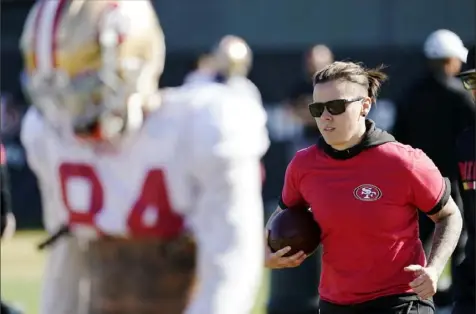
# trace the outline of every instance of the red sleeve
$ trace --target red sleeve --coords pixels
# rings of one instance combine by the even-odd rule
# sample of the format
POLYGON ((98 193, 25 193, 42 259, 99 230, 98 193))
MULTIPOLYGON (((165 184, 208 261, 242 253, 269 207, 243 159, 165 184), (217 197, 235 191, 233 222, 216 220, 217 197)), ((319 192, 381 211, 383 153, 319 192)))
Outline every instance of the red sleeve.
POLYGON ((285 178, 282 193, 281 199, 279 203, 279 206, 284 209, 285 208, 289 208, 298 206, 307 204, 306 203, 299 189, 299 176, 297 166, 297 161, 295 157, 289 164, 286 170, 285 178))
POLYGON ((442 177, 441 173, 430 158, 422 151, 418 149, 414 149, 411 155, 411 170, 410 175, 411 201, 418 209, 430 215, 435 214, 441 210, 447 202, 450 196, 451 189, 448 179, 442 177))

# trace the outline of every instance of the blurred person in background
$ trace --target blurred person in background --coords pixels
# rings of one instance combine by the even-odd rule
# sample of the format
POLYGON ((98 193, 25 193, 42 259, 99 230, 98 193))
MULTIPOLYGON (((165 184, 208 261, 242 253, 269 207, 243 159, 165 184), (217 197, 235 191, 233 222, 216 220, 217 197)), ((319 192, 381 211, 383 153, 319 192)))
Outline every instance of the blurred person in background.
MULTIPOLYGON (((18 97, 11 94, 6 94, 2 93, 1 97, 0 118, 0 133, 3 145, 8 152, 9 158, 9 164, 12 177, 10 177, 12 185, 16 185, 15 178, 19 172, 21 172, 26 169, 25 164, 24 152, 21 144, 20 137, 21 121, 28 107, 18 97)), ((15 186, 11 189, 15 190, 15 186)))
POLYGON ((2 93, 0 101, 0 134, 2 135, 2 139, 5 140, 5 136, 9 138, 19 133, 21 116, 19 105, 18 105, 13 101, 13 97, 11 95, 2 93))
POLYGON ((263 211, 261 195, 260 159, 269 146, 265 117, 261 106, 222 83, 196 84, 158 91, 157 85, 165 63, 165 45, 163 33, 150 1, 67 1, 40 0, 35 3, 24 26, 21 43, 27 76, 25 85, 33 104, 24 118, 21 137, 26 149, 29 164, 38 177, 43 198, 45 226, 52 237, 45 242, 48 252, 43 282, 40 314, 94 313, 235 314, 250 313, 262 278, 264 253, 262 243, 263 211))
POLYGON ((205 54, 199 57, 196 69, 187 75, 183 83, 190 84, 210 82, 222 82, 232 87, 244 96, 250 96, 256 101, 262 102, 260 91, 252 81, 248 79, 248 75, 251 69, 253 59, 252 50, 243 38, 232 35, 227 35, 222 38, 209 54, 205 54))
MULTIPOLYGON (((196 71, 191 73, 186 81, 187 84, 210 82, 216 82, 223 83, 229 86, 242 97, 249 98, 251 102, 260 105, 257 109, 261 115, 267 116, 262 101, 261 93, 257 87, 248 77, 250 71, 252 67, 253 57, 252 50, 243 38, 232 35, 225 35, 214 48, 211 53, 204 56, 196 71)), ((262 179, 265 180, 265 167, 262 163, 262 179)))
MULTIPOLYGON (((210 55, 212 66, 216 70, 214 80, 218 82, 223 82, 229 86, 243 97, 249 98, 251 102, 260 105, 257 110, 261 111, 261 114, 267 116, 267 114, 263 106, 261 94, 258 88, 248 77, 250 71, 253 63, 253 54, 251 49, 245 40, 240 37, 232 35, 227 35, 223 37, 212 51, 210 55)), ((263 182, 265 180, 266 174, 264 163, 261 164, 263 182)))
MULTIPOLYGON (((458 35, 448 30, 437 30, 428 36, 424 44, 424 52, 428 65, 428 72, 425 77, 417 81, 398 103, 397 108, 397 120, 394 131, 397 140, 423 150, 435 163, 444 176, 449 178, 451 183, 452 197, 461 209, 461 199, 458 181, 458 169, 456 160, 455 147, 456 140, 463 130, 474 122, 476 111, 470 95, 463 87, 460 81, 454 77, 460 72, 462 64, 466 62, 467 50, 458 35)), ((434 228, 433 222, 424 215, 420 214, 420 237, 428 251, 434 228)), ((450 290, 442 290, 443 284, 435 297, 435 303, 440 306, 449 306, 451 301, 450 290)), ((462 249, 458 248, 452 258, 452 269, 461 257, 462 249)))
MULTIPOLYGON (((311 256, 305 260, 301 267, 297 268, 287 269, 272 271, 270 294, 268 305, 268 314, 299 314, 316 313, 317 309, 317 301, 318 293, 316 288, 319 284, 320 270, 320 248, 317 253, 311 256)), ((311 145, 321 136, 314 120, 309 114, 308 104, 312 102, 313 84, 313 76, 317 72, 333 62, 333 54, 327 46, 323 45, 315 45, 305 53, 305 71, 302 78, 294 84, 287 101, 287 106, 291 109, 293 116, 303 125, 303 134, 292 143, 289 155, 294 156, 297 150, 311 145)))
MULTIPOLYGON (((16 228, 16 222, 15 217, 12 211, 11 200, 10 188, 10 184, 8 175, 7 162, 6 152, 4 148, 3 144, 0 143, 0 212, 1 240, 7 240, 13 236, 15 232, 16 228)), ((0 301, 0 313, 9 314, 21 314, 18 310, 13 308, 2 301, 0 301)))
MULTIPOLYGON (((463 203, 463 215, 468 237, 465 246, 465 257, 461 264, 457 265, 454 277, 454 286, 455 302, 453 310, 453 314, 465 314, 476 313, 475 305, 476 301, 475 293, 476 287, 476 269, 475 250, 476 242, 475 238, 476 210, 476 131, 474 120, 472 125, 465 129, 458 139, 457 146, 457 156, 460 175, 461 192, 463 203)), ((475 61, 476 55, 475 46, 473 46, 468 53, 467 62, 462 72, 458 76, 462 81, 465 88, 472 91, 473 98, 476 102, 476 78, 475 61)))
POLYGON ((225 81, 230 86, 243 95, 249 96, 256 101, 262 103, 260 91, 252 81, 248 79, 248 75, 252 67, 253 57, 252 51, 251 49, 244 39, 237 36, 229 35, 223 37, 212 52, 213 60, 214 60, 217 73, 216 79, 225 81))
POLYGON ((15 225, 16 225, 14 216, 11 210, 11 200, 10 189, 7 166, 6 153, 3 145, 0 142, 0 177, 1 181, 0 192, 0 202, 1 224, 1 239, 9 238, 12 236, 15 230, 15 225))
MULTIPOLYGON (((9 184, 7 165, 6 160, 6 153, 3 145, 0 142, 0 213, 1 235, 1 239, 2 241, 6 239, 11 238, 15 232, 16 226, 15 218, 11 210, 11 200, 9 184)), ((2 301, 0 301, 0 313, 10 314, 17 313, 6 304, 2 301)))
MULTIPOLYGON (((1 141, 0 144, 0 184, 1 182, 0 190, 0 202, 1 224, 1 239, 7 239, 14 235, 16 224, 15 218, 12 212, 12 205, 9 174, 7 162, 7 155, 5 147, 1 141)), ((1 139, 3 142, 5 135, 9 135, 10 131, 15 128, 15 122, 10 120, 16 120, 17 123, 19 119, 13 119, 7 112, 7 104, 10 98, 9 96, 1 95, 0 102, 1 115, 0 128, 1 139)))
POLYGON ((298 144, 299 148, 307 147, 312 142, 316 140, 320 135, 319 131, 316 126, 314 120, 309 117, 308 105, 312 100, 313 83, 312 83, 313 75, 320 70, 334 61, 334 57, 332 51, 325 45, 320 44, 314 46, 306 52, 304 59, 305 70, 302 77, 295 83, 290 92, 288 97, 287 104, 291 109, 294 116, 303 126, 303 130, 302 139, 305 143, 298 144))
POLYGON ((206 53, 199 56, 196 63, 194 70, 188 74, 186 76, 184 80, 184 84, 193 83, 209 82, 213 80, 216 73, 216 69, 214 65, 213 57, 208 53, 206 53))
POLYGON ((41 219, 41 204, 39 204, 39 194, 36 177, 28 167, 24 148, 21 142, 20 134, 22 119, 28 107, 23 100, 21 93, 12 94, 6 93, 2 93, 1 98, 0 125, 0 133, 1 139, 8 156, 8 171, 11 194, 11 200, 12 204, 15 208, 15 215, 17 219, 19 229, 24 228, 37 227, 41 219))

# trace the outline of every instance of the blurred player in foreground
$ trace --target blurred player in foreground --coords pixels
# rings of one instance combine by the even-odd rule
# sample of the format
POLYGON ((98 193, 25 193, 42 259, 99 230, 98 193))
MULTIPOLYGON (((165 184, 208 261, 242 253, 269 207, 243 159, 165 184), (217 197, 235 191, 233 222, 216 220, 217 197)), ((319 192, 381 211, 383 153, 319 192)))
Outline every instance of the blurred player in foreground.
MULTIPOLYGON (((465 247, 465 258, 461 264, 456 267, 456 278, 454 279, 455 301, 453 314, 463 314, 476 312, 475 284, 476 280, 475 267, 476 269, 475 249, 476 199, 476 136, 475 121, 476 117, 472 116, 473 121, 471 126, 461 135, 457 144, 457 155, 459 164, 461 189, 462 192, 464 220, 467 230, 468 238, 465 247)), ((466 66, 463 71, 459 76, 462 81, 465 88, 472 91, 474 99, 476 100, 476 78, 475 61, 476 53, 474 45, 469 51, 466 66)))
POLYGON ((27 73, 26 87, 34 104, 25 117, 21 135, 30 165, 37 175, 42 192, 45 226, 57 241, 51 241, 45 273, 40 313, 56 314, 85 313, 90 314, 135 313, 242 314, 251 311, 261 279, 263 260, 263 244, 255 240, 262 235, 263 213, 261 196, 260 159, 269 146, 263 109, 252 101, 242 101, 242 97, 224 84, 214 83, 184 87, 158 92, 157 85, 164 66, 165 48, 163 34, 150 1, 87 1, 43 0, 36 3, 27 20, 21 42, 27 73), (54 237, 67 232, 73 237, 54 237))

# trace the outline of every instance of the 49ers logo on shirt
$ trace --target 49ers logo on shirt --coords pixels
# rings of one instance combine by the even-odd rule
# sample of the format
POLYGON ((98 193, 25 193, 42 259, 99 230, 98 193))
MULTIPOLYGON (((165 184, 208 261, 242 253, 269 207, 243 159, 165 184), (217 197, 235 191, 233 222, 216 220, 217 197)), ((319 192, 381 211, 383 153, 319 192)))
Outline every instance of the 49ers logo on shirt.
POLYGON ((362 201, 375 201, 381 198, 382 194, 381 190, 377 187, 375 185, 367 184, 363 184, 355 188, 353 193, 355 197, 356 198, 362 201))

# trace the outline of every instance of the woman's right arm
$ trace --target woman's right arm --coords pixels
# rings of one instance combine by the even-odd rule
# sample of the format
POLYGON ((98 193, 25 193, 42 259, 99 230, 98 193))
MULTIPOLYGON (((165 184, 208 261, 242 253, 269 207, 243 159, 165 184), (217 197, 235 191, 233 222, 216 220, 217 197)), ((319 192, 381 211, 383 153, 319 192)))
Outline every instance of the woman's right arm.
POLYGON ((283 210, 279 206, 276 210, 271 216, 268 221, 266 225, 265 234, 265 267, 272 269, 291 268, 299 266, 303 262, 307 256, 304 252, 300 251, 293 255, 288 257, 283 256, 290 251, 291 247, 288 246, 284 248, 273 253, 270 248, 268 243, 269 227, 270 224, 276 215, 283 210))
POLYGON ((284 257, 285 254, 291 250, 291 247, 286 247, 276 252, 272 252, 268 244, 268 237, 272 222, 279 213, 287 208, 296 204, 303 203, 305 202, 299 190, 296 166, 296 156, 289 164, 286 171, 282 195, 282 197, 275 211, 269 218, 265 228, 265 267, 273 269, 288 268, 297 267, 304 261, 307 256, 301 251, 289 257, 284 257))

